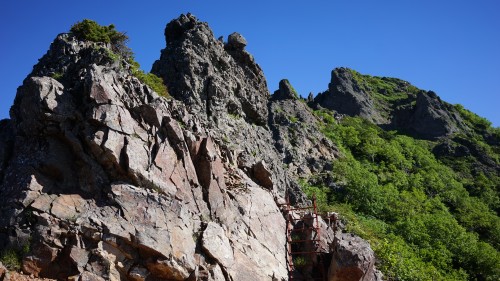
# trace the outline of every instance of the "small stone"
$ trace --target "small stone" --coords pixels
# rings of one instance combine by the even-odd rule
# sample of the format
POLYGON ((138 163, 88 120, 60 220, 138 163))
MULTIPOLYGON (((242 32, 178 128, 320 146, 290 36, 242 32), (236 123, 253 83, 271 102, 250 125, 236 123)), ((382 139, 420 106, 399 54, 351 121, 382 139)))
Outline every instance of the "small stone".
POLYGON ((142 281, 146 280, 147 276, 149 275, 149 273, 147 269, 141 266, 135 266, 130 270, 129 275, 130 279, 136 281, 142 281))

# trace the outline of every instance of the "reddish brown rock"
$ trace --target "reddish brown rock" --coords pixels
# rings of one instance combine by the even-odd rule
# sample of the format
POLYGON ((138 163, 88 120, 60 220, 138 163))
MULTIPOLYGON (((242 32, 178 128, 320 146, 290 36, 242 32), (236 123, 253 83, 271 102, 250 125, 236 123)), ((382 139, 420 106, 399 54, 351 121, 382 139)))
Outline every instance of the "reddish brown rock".
POLYGON ((328 273, 328 281, 376 281, 381 280, 381 274, 375 267, 375 258, 374 253, 368 242, 355 235, 346 233, 339 233, 334 242, 334 248, 332 260, 328 273))

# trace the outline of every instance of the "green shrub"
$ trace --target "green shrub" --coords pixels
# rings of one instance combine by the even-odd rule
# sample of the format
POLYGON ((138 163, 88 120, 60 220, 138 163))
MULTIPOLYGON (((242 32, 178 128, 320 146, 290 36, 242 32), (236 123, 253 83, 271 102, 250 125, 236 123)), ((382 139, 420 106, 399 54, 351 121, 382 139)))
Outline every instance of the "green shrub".
POLYGON ((16 271, 20 270, 22 262, 22 257, 20 253, 14 249, 10 248, 3 251, 0 256, 0 260, 5 266, 11 270, 16 270, 16 271))
POLYGON ((297 98, 298 100, 299 96, 299 95, 295 89, 290 83, 289 80, 285 79, 283 80, 285 84, 287 84, 295 98, 297 98))
POLYGON ((306 257, 300 256, 293 258, 293 263, 295 267, 303 267, 307 265, 307 262, 305 258, 306 257))
POLYGON ((53 73, 51 76, 53 79, 60 81, 59 82, 63 79, 64 73, 58 72, 53 73))
POLYGON ((113 24, 106 26, 100 26, 97 22, 88 19, 84 19, 84 20, 75 24, 71 27, 70 32, 78 39, 84 41, 100 42, 105 43, 110 43, 114 52, 116 52, 124 57, 128 57, 131 53, 130 49, 126 45, 129 38, 125 33, 117 31, 113 24))
POLYGON ((84 19, 84 20, 75 24, 71 27, 70 32, 74 35, 80 40, 96 42, 110 43, 115 44, 120 43, 124 43, 129 39, 124 33, 116 31, 114 25, 112 24, 108 26, 100 26, 97 22, 88 19, 84 19))
POLYGON ((492 123, 486 119, 466 109, 460 104, 456 104, 457 105, 454 105, 455 109, 459 112, 462 118, 473 128, 479 130, 485 130, 491 127, 492 123))
POLYGON ((289 116, 289 119, 291 123, 295 123, 299 122, 299 119, 295 116, 289 116))
MULTIPOLYGON (((132 52, 126 45, 128 37, 125 33, 117 31, 114 25, 102 26, 96 22, 85 18, 84 20, 75 24, 71 27, 70 31, 77 39, 94 42, 111 43, 111 50, 105 48, 106 55, 113 61, 117 61, 123 58, 130 64, 131 73, 161 96, 166 97, 170 97, 167 88, 164 84, 163 79, 152 73, 146 73, 140 69, 140 65, 135 60, 132 52)), ((54 78, 56 79, 60 78, 56 73, 54 78)))
POLYGON ((128 56, 127 60, 130 65, 130 69, 132 74, 136 77, 142 82, 146 84, 158 94, 163 97, 170 98, 167 87, 164 83, 162 78, 159 77, 152 73, 146 73, 140 69, 140 64, 136 61, 134 59, 133 55, 129 57, 128 56))

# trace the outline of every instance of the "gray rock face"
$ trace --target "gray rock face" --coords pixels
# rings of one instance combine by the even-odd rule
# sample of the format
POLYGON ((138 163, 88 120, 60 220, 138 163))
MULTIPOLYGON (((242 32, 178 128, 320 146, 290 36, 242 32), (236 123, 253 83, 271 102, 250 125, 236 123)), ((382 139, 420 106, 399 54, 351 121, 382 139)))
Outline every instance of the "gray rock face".
POLYGON ((373 281, 382 280, 382 275, 374 268, 375 259, 374 254, 368 242, 354 235, 345 233, 341 233, 335 238, 334 245, 334 251, 331 264, 329 269, 328 276, 328 281, 373 281))
POLYGON ((185 112, 179 112, 176 118, 185 120, 187 127, 195 131, 204 128, 209 128, 212 138, 221 148, 226 159, 242 170, 251 178, 266 186, 278 197, 283 197, 286 189, 298 185, 285 172, 279 153, 275 147, 272 133, 268 128, 268 101, 270 96, 267 87, 266 81, 260 68, 243 48, 246 41, 241 35, 234 32, 226 45, 215 39, 207 24, 199 21, 193 16, 188 14, 170 22, 165 29, 167 44, 159 60, 154 63, 152 71, 163 77, 168 85, 171 95, 185 104, 185 112), (265 161, 267 171, 271 174, 267 181, 255 177, 254 166, 261 161, 265 161), (196 116, 198 125, 188 124, 193 118, 187 116, 196 116))
POLYGON ((331 81, 326 92, 320 94, 315 98, 315 102, 322 107, 327 109, 334 110, 341 114, 345 114, 351 116, 359 116, 376 122, 383 119, 375 109, 373 100, 369 94, 363 91, 349 69, 345 68, 335 68, 331 74, 331 81))
POLYGON ((239 115, 249 122, 264 126, 267 122, 267 101, 270 95, 267 89, 266 81, 260 68, 249 54, 243 49, 247 41, 240 35, 236 33, 231 34, 226 50, 222 42, 216 40, 207 23, 199 22, 193 15, 184 15, 168 24, 165 30, 167 46, 162 52, 160 59, 153 64, 152 72, 163 78, 172 96, 184 102, 195 111, 202 114, 203 119, 216 120, 227 114, 239 115))
POLYGON ((284 79, 279 82, 279 89, 272 94, 272 99, 275 100, 297 99, 300 98, 298 94, 287 79, 284 79))
MULTIPOLYGON (((290 84, 283 80, 276 99, 270 101, 264 76, 251 55, 245 51, 246 39, 233 32, 226 45, 216 40, 208 26, 190 15, 182 16, 166 26, 167 46, 152 70, 164 78, 174 99, 166 100, 133 76, 127 62, 112 56, 108 44, 77 41, 71 34, 60 34, 20 88, 10 112, 11 120, 0 120, 0 244, 1 248, 30 249, 22 261, 22 271, 30 275, 57 279, 102 280, 287 280, 285 221, 275 201, 282 202, 286 189, 297 203, 306 201, 296 181, 297 177, 331 169, 331 163, 338 155, 336 148, 320 133, 315 116, 303 101, 298 100, 290 84)), ((322 221, 321 251, 326 255, 331 249, 334 234, 322 221)))
POLYGON ((0 280, 7 280, 9 279, 8 272, 7 267, 6 269, 0 261, 0 280))
POLYGON ((277 149, 281 153, 284 163, 288 165, 287 169, 290 174, 305 177, 309 176, 313 173, 318 173, 330 170, 332 161, 338 157, 339 153, 337 149, 321 132, 318 124, 319 120, 305 102, 296 98, 288 81, 282 80, 280 83, 280 89, 274 94, 269 106, 270 110, 270 125, 276 144, 277 149))
POLYGON ((212 258, 216 259, 218 262, 220 264, 226 268, 230 268, 234 263, 234 257, 230 242, 221 226, 214 222, 210 222, 207 226, 203 233, 202 245, 206 252, 210 254, 212 258))
POLYGON ((12 150, 14 139, 14 134, 12 126, 12 122, 6 119, 4 120, 0 120, 0 181, 3 179, 4 171, 9 161, 12 150))
POLYGON ((415 108, 413 113, 406 124, 401 124, 401 126, 415 135, 427 139, 435 139, 441 137, 450 135, 464 129, 462 125, 463 121, 457 112, 453 108, 451 105, 443 103, 435 93, 431 92, 423 92, 417 96, 415 108))

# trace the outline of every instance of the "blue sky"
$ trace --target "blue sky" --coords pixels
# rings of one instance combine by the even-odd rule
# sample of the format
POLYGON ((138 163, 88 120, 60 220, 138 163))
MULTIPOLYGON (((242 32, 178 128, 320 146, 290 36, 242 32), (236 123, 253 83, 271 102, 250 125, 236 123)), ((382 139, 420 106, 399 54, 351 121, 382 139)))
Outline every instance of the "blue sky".
POLYGON ((427 0, 355 1, 314 1, 273 0, 235 1, 196 0, 158 1, 96 1, 25 0, 21 1, 1 1, 0 6, 0 119, 7 118, 16 90, 58 33, 68 31, 72 24, 85 18, 93 19, 104 25, 114 23, 119 31, 126 31, 130 38, 129 43, 143 69, 149 71, 165 44, 163 32, 166 23, 184 13, 191 12, 203 21, 207 21, 217 37, 237 31, 245 37, 249 44, 247 48, 254 56, 263 69, 271 92, 277 88, 280 79, 287 77, 301 95, 306 96, 310 92, 316 94, 327 89, 331 70, 341 66, 350 67, 364 74, 402 78, 425 90, 433 90, 449 103, 458 103, 493 122, 494 126, 500 126, 500 11, 500 0, 485 0, 431 1, 427 0))

